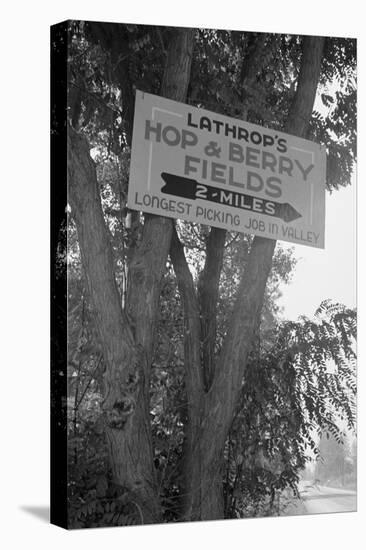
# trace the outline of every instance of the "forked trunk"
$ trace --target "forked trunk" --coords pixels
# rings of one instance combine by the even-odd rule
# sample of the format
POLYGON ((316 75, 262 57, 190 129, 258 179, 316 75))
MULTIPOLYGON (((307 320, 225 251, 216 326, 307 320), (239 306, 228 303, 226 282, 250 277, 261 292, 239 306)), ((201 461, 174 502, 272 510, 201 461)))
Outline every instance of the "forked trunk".
MULTIPOLYGON (((210 366, 210 375, 207 381, 202 378, 206 366, 200 364, 200 328, 197 298, 182 247, 176 237, 173 236, 171 254, 184 306, 185 318, 185 362, 188 409, 188 424, 186 432, 185 480, 184 511, 182 519, 189 520, 224 519, 223 488, 221 470, 224 464, 224 447, 235 412, 254 333, 261 310, 268 276, 270 272, 276 241, 256 236, 253 242, 223 345, 215 367, 210 366)), ((304 137, 312 111, 319 77, 324 39, 316 37, 304 37, 303 42, 303 56, 297 89, 285 129, 288 133, 304 137)), ((210 316, 215 314, 214 308, 210 307, 210 316)))
POLYGON ((185 469, 185 478, 184 511, 182 519, 187 521, 210 520, 218 520, 224 518, 224 506, 222 476, 223 457, 223 450, 216 440, 215 434, 208 430, 205 435, 200 431, 201 435, 198 434, 190 438, 189 449, 186 456, 185 469))

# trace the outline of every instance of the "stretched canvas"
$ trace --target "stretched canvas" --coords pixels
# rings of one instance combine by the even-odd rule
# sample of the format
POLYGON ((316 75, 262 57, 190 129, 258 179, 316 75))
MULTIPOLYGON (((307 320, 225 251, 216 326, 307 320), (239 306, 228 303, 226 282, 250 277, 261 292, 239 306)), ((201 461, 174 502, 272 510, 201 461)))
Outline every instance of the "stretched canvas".
POLYGON ((356 159, 356 39, 349 38, 85 21, 69 21, 54 25, 51 30, 51 522, 69 529, 356 511, 356 328, 354 207, 356 159))

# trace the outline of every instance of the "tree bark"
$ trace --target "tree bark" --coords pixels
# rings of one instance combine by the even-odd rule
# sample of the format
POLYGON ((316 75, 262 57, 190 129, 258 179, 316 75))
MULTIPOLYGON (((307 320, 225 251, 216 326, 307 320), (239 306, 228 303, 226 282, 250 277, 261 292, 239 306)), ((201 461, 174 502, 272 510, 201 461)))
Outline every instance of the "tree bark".
MULTIPOLYGON (((136 249, 129 267, 129 278, 127 298, 127 308, 128 314, 134 325, 136 341, 143 347, 148 360, 146 365, 149 370, 151 362, 161 284, 161 280, 165 269, 172 236, 172 220, 168 218, 154 215, 145 215, 145 220, 141 242, 136 249)), ((189 80, 194 40, 194 29, 177 29, 172 38, 168 54, 161 90, 161 95, 178 101, 185 101, 189 80)))
POLYGON ((159 518, 159 504, 157 495, 150 436, 150 430, 145 402, 141 397, 144 389, 144 358, 135 341, 125 313, 122 309, 120 297, 114 277, 114 263, 110 240, 104 221, 94 163, 90 157, 88 144, 84 138, 69 127, 68 134, 68 163, 69 201, 77 229, 82 262, 88 290, 92 303, 106 367, 104 378, 105 392, 103 403, 103 419, 114 480, 131 494, 131 498, 135 499, 141 508, 145 522, 153 522, 159 518))
POLYGON ((217 327, 217 305, 219 294, 219 280, 222 267, 224 252, 224 247, 227 233, 224 229, 212 227, 207 242, 205 266, 199 280, 198 289, 198 295, 200 307, 201 323, 202 357, 204 382, 206 391, 209 389, 214 378, 215 366, 215 347, 217 327))
MULTIPOLYGON (((195 419, 189 457, 186 461, 186 478, 188 482, 185 504, 184 519, 196 520, 203 519, 219 519, 224 517, 222 481, 223 450, 237 405, 243 378, 257 320, 261 310, 268 276, 270 272, 276 241, 255 236, 244 275, 239 287, 238 293, 231 320, 210 389, 202 394, 199 410, 199 420, 195 419)), ((304 138, 311 115, 318 83, 324 40, 318 37, 304 37, 303 42, 303 51, 299 79, 295 97, 290 109, 285 131, 304 138)), ((188 394, 189 406, 194 400, 194 396, 188 394)), ((191 376, 188 371, 187 378, 191 376)))
MULTIPOLYGON (((122 309, 120 297, 114 276, 114 260, 108 232, 104 221, 95 167, 90 155, 87 141, 70 126, 68 133, 68 167, 69 201, 77 229, 82 262, 89 294, 92 302, 106 366, 104 378, 106 389, 103 402, 103 418, 111 465, 115 481, 129 491, 131 498, 141 508, 143 523, 151 523, 161 520, 161 511, 154 466, 149 413, 149 382, 161 279, 165 268, 172 231, 172 223, 169 219, 153 216, 146 216, 141 243, 135 253, 129 269, 129 282, 126 311, 122 309)), ((173 99, 184 101, 188 85, 193 47, 194 29, 177 29, 168 51, 161 93, 173 99)))
MULTIPOLYGON (((219 281, 221 272, 227 231, 220 228, 212 227, 207 242, 205 265, 198 284, 198 296, 200 307, 203 374, 206 392, 211 387, 215 371, 215 348, 217 325, 217 305, 219 294, 219 281)), ((251 87, 257 74, 263 67, 263 62, 269 55, 264 56, 264 50, 270 48, 267 42, 268 34, 261 33, 252 37, 248 52, 243 58, 240 79, 243 92, 245 87, 251 87)), ((247 102, 246 93, 243 93, 243 104, 242 121, 247 119, 247 102)))

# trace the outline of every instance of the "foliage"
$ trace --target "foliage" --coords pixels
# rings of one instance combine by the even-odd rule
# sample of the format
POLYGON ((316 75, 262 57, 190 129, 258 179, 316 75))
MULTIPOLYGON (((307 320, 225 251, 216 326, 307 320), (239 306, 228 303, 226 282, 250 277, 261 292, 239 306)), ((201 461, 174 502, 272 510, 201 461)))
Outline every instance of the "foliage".
POLYGON ((289 487, 295 491, 300 472, 310 458, 309 449, 317 456, 319 452, 317 441, 322 432, 331 434, 335 441, 340 442, 345 435, 340 427, 339 420, 343 421, 348 430, 355 431, 356 359, 354 348, 356 333, 356 312, 325 300, 317 310, 315 320, 303 318, 297 322, 286 322, 276 327, 274 344, 269 350, 259 349, 257 354, 253 354, 243 385, 240 405, 229 436, 227 451, 226 498, 228 510, 239 515, 253 515, 253 507, 257 505, 259 514, 274 500, 276 492, 289 487))
MULTIPOLYGON (((304 318, 299 321, 272 324, 251 355, 236 415, 226 444, 224 480, 226 517, 273 514, 277 495, 289 487, 296 492, 296 484, 309 456, 309 448, 317 455, 317 435, 327 429, 337 440, 342 436, 337 420, 341 416, 351 430, 355 428, 355 363, 354 340, 356 335, 355 312, 330 302, 323 302, 319 308, 314 321, 304 318)), ((83 356, 84 364, 77 372, 73 370, 70 384, 69 433, 70 511, 74 527, 139 522, 132 496, 114 484, 109 472, 103 436, 98 423, 98 413, 101 398, 96 355, 91 352, 97 341, 94 334, 90 349, 90 338, 86 337, 79 346, 85 327, 77 342, 71 339, 70 345, 77 348, 79 360, 83 356), (79 396, 84 395, 78 408, 76 430, 74 422, 76 382, 80 385, 79 396)), ((179 518, 181 494, 181 460, 184 443, 184 426, 186 419, 186 398, 184 389, 183 316, 181 302, 171 267, 165 277, 161 296, 158 344, 154 360, 151 383, 151 413, 154 455, 165 521, 173 521, 179 518)), ((278 257, 272 280, 288 280, 291 263, 282 252, 278 257)), ((226 315, 229 316, 231 289, 226 281, 227 302, 226 315)), ((225 292, 223 288, 220 316, 224 314, 225 292)), ((71 337, 77 330, 70 330, 71 337)), ((84 305, 84 326, 86 318, 84 305)))
MULTIPOLYGON (((118 155, 129 146, 132 130, 134 90, 138 89, 152 93, 158 93, 165 61, 167 44, 174 30, 164 27, 137 25, 100 24, 72 22, 70 28, 69 81, 69 111, 73 125, 85 132, 92 146, 97 138, 107 152, 118 155)), ((205 29, 197 29, 191 79, 188 94, 188 103, 234 117, 245 117, 248 121, 272 128, 282 129, 294 94, 301 55, 301 37, 295 35, 245 32, 205 29), (255 63, 249 63, 254 54, 255 63)), ((349 183, 356 158, 356 41, 351 39, 326 38, 319 91, 324 107, 314 110, 307 137, 326 145, 328 154, 327 185, 330 190, 349 183)))
MULTIPOLYGON (((88 298, 85 293, 74 228, 70 222, 69 229, 69 348, 70 361, 69 368, 69 424, 68 437, 69 441, 70 511, 73 527, 109 524, 113 512, 114 522, 121 511, 118 521, 125 521, 125 513, 131 514, 136 522, 136 508, 109 510, 107 504, 112 501, 95 491, 99 479, 103 478, 106 487, 116 487, 109 473, 105 444, 99 420, 103 383, 103 365, 101 361, 101 351, 88 298), (108 510, 101 511, 105 504, 108 510)), ((170 522, 178 518, 181 495, 181 460, 184 442, 184 427, 186 420, 186 397, 184 387, 184 354, 183 347, 184 331, 182 306, 172 266, 169 265, 163 283, 160 302, 160 318, 156 350, 152 367, 150 411, 155 462, 165 519, 170 522)), ((220 330, 224 333, 230 314, 239 280, 235 273, 239 266, 244 269, 249 243, 248 238, 228 234, 221 288, 219 317, 220 330)), ((263 317, 265 326, 269 326, 267 311, 272 312, 272 294, 276 295, 279 284, 289 280, 293 262, 291 252, 286 252, 280 248, 275 257, 274 267, 269 284, 263 317)), ((194 239, 186 226, 185 240, 193 247, 194 239)), ((203 263, 195 258, 196 282, 203 263)), ((121 257, 122 249, 115 247, 116 259, 121 257)), ((119 488, 124 496, 123 503, 129 502, 123 488, 119 488)), ((101 170, 101 182, 104 187, 101 170)))

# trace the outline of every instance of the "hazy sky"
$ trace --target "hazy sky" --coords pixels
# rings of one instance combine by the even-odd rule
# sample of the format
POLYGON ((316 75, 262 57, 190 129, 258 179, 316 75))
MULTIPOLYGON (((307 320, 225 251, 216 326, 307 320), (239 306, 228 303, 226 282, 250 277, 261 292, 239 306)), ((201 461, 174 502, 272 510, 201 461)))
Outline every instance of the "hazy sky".
MULTIPOLYGON (((283 296, 280 300, 280 304, 284 309, 283 316, 288 319, 294 320, 300 315, 313 316, 316 309, 324 299, 330 298, 351 307, 356 306, 356 182, 356 175, 354 174, 351 185, 334 191, 331 195, 326 191, 325 249, 317 249, 301 245, 292 245, 295 249, 295 255, 298 260, 291 283, 282 287, 283 296)), ((326 116, 329 109, 324 106, 318 93, 315 103, 314 108, 326 116)), ((326 88, 327 93, 334 95, 339 85, 335 82, 326 88)), ((281 242, 284 247, 291 247, 290 243, 281 242)))
MULTIPOLYGON (((350 186, 326 195, 325 250, 317 249, 300 245, 295 245, 295 255, 298 260, 291 283, 282 287, 283 295, 279 303, 284 309, 284 317, 293 320, 303 314, 312 317, 316 309, 323 299, 330 298, 353 308, 356 304, 356 185, 355 182, 350 186)), ((283 246, 291 246, 283 242, 283 246)))

